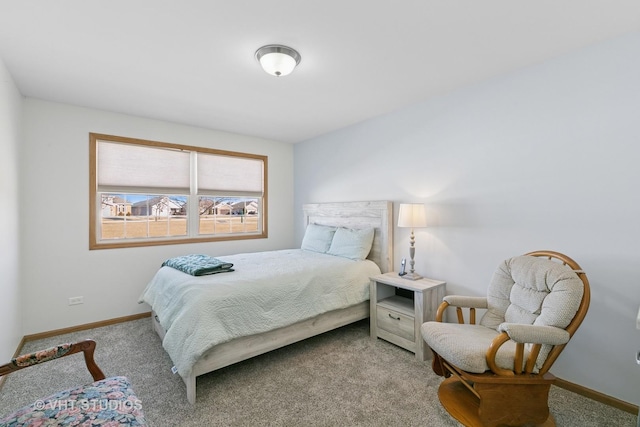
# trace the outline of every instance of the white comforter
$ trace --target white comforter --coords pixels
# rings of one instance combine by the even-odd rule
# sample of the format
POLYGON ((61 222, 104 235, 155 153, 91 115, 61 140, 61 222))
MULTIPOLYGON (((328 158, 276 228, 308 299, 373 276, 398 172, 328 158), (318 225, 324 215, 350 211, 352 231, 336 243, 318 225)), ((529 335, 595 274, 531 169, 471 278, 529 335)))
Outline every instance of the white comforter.
POLYGON ((148 303, 158 316, 160 323, 166 331, 163 346, 170 356, 180 376, 187 377, 196 361, 210 348, 238 337, 251 335, 286 326, 332 310, 348 307, 369 299, 369 278, 380 273, 378 266, 371 261, 354 261, 346 258, 296 249, 242 254, 217 258, 234 264, 234 272, 195 277, 169 267, 162 267, 147 286, 141 296, 139 301, 148 303))

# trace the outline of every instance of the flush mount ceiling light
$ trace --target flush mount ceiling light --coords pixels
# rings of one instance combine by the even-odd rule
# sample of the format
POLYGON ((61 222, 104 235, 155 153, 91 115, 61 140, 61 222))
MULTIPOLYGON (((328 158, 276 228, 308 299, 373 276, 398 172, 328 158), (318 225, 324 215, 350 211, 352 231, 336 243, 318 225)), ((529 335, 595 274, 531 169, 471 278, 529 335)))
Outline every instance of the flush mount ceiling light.
POLYGON ((290 74, 299 63, 301 59, 300 54, 295 50, 286 46, 273 44, 264 46, 258 49, 255 54, 256 59, 258 60, 265 72, 266 72, 277 77, 290 74))

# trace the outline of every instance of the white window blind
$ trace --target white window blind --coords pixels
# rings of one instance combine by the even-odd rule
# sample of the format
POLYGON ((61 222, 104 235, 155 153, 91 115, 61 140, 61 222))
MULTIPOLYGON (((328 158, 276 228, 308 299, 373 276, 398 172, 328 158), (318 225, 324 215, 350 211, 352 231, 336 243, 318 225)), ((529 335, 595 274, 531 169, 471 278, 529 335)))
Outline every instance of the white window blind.
POLYGON ((160 192, 179 192, 188 194, 190 185, 190 153, 185 151, 140 145, 115 143, 103 141, 98 141, 97 148, 97 181, 98 191, 111 191, 121 189, 156 189, 160 192))
POLYGON ((263 193, 263 161, 258 159, 234 157, 229 156, 198 153, 197 158, 197 170, 198 194, 223 194, 244 195, 261 196, 263 193))

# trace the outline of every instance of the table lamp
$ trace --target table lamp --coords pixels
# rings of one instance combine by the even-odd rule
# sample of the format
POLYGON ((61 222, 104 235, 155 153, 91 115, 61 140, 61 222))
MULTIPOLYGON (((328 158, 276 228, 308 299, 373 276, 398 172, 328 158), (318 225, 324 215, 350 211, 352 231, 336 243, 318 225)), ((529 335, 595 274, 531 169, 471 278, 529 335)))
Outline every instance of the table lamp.
POLYGON ((415 263, 414 259, 415 251, 415 243, 414 228, 419 228, 426 227, 426 213, 424 204, 414 203, 408 204, 400 204, 399 210, 398 227, 407 228, 411 228, 410 243, 410 272, 402 276, 404 279, 415 280, 419 279, 423 277, 415 273, 414 268, 415 263))

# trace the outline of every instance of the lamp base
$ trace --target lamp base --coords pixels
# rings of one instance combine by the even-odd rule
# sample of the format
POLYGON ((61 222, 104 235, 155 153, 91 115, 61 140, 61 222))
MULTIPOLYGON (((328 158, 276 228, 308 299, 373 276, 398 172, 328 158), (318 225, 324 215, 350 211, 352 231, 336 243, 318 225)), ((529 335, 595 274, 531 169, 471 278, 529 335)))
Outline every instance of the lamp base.
POLYGON ((408 273, 402 276, 400 276, 404 279, 413 280, 417 280, 422 278, 423 277, 415 273, 408 273))

